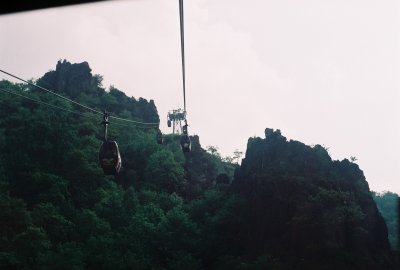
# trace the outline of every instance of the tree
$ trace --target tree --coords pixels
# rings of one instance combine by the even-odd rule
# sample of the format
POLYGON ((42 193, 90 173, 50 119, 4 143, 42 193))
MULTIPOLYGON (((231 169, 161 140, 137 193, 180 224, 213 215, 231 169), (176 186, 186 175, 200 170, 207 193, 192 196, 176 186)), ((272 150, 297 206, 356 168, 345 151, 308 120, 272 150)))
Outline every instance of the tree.
POLYGON ((222 158, 222 161, 229 163, 232 163, 234 160, 234 158, 230 156, 225 156, 227 157, 222 158))
POLYGON ((184 186, 184 170, 182 166, 174 160, 173 153, 163 150, 156 152, 149 157, 148 163, 145 170, 145 178, 147 183, 151 184, 151 188, 158 190, 167 191, 167 192, 182 191, 184 186))
POLYGON ((243 153, 244 152, 237 150, 239 149, 236 149, 233 154, 233 159, 236 160, 237 165, 239 163, 239 159, 242 157, 243 153))
POLYGON ((374 199, 380 212, 385 220, 388 230, 388 237, 390 242, 393 249, 398 249, 399 243, 399 222, 398 224, 399 217, 399 213, 397 210, 397 205, 400 199, 398 194, 392 192, 386 191, 387 192, 380 193, 372 192, 373 199, 374 199))

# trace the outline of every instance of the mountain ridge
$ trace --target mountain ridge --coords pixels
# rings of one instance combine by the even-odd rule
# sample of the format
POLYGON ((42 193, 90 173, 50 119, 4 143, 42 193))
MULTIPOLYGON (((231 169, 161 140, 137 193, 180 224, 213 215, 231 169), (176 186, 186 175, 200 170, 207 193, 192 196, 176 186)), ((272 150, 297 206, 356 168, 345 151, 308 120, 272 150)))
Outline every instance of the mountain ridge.
MULTIPOLYGON (((120 147, 123 167, 118 178, 104 176, 98 162, 99 139, 101 115, 95 118, 72 104, 24 84, 15 84, 2 80, 0 88, 8 91, 0 94, 0 185, 0 243, 0 265, 2 269, 227 269, 242 270, 265 269, 398 269, 398 254, 390 248, 386 225, 373 200, 364 175, 358 165, 346 159, 341 161, 332 160, 327 151, 320 144, 311 147, 297 141, 286 139, 279 130, 265 129, 265 138, 249 138, 246 153, 241 165, 225 162, 218 154, 202 149, 199 136, 192 136, 192 152, 183 154, 179 144, 179 135, 165 135, 163 146, 156 143, 156 129, 142 129, 137 126, 118 125, 118 120, 110 123, 110 135, 116 139, 120 147), (56 108, 62 108, 80 113, 74 114, 56 108)), ((116 116, 133 120, 160 122, 154 100, 128 98, 122 91, 112 87, 107 92, 101 85, 101 75, 93 75, 87 62, 72 64, 64 60, 57 63, 56 68, 37 80, 39 84, 99 111, 106 109, 116 116)))

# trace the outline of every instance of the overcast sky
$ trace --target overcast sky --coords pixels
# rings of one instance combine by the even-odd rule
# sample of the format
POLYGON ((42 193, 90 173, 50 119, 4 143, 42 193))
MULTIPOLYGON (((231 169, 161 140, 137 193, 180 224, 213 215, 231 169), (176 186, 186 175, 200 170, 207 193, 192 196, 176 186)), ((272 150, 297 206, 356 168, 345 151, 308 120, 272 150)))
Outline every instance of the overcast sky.
MULTIPOLYGON (((400 124, 399 120, 400 104, 399 83, 400 59, 399 28, 400 8, 396 0, 302 0, 191 0, 185 2, 185 27, 188 121, 190 134, 198 134, 203 147, 210 145, 218 146, 223 156, 231 155, 235 149, 245 151, 248 137, 263 136, 265 127, 281 129, 283 135, 290 139, 301 141, 309 145, 318 144, 328 147, 332 158, 341 160, 355 156, 373 191, 389 190, 400 193, 400 124)), ((37 79, 50 70, 54 70, 58 60, 65 59, 73 63, 87 61, 95 74, 102 74, 105 87, 114 86, 131 96, 154 100, 161 118, 161 130, 167 134, 166 115, 169 110, 183 106, 181 81, 178 0, 115 0, 106 2, 18 13, 0 16, 0 68, 27 79, 37 79)), ((11 79, 5 75, 0 75, 0 79, 11 79)))

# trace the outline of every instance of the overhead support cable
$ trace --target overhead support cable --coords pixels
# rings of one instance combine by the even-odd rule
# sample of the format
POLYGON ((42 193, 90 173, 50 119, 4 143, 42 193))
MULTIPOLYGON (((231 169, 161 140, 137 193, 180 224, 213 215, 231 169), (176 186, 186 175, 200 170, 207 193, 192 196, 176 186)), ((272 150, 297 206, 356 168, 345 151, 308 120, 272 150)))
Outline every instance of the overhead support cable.
POLYGON ((41 86, 35 84, 21 78, 17 76, 0 69, 0 73, 1 72, 12 77, 17 79, 30 85, 45 91, 54 95, 60 98, 68 101, 74 104, 82 107, 94 113, 100 114, 104 114, 101 112, 96 110, 81 104, 71 99, 65 97, 41 86))
MULTIPOLYGON (((85 109, 90 111, 90 112, 98 114, 103 115, 103 112, 94 109, 68 98, 54 92, 46 88, 33 83, 23 79, 17 76, 5 71, 0 69, 0 73, 1 72, 12 77, 28 84, 32 86, 40 89, 56 96, 64 100, 68 101, 85 109)), ((117 120, 139 124, 157 126, 158 128, 159 123, 157 122, 144 122, 127 119, 114 116, 109 117, 117 120)))
MULTIPOLYGON (((91 114, 84 114, 80 112, 74 111, 57 106, 37 99, 31 98, 27 96, 14 92, 16 91, 11 91, 4 89, 0 89, 1 92, 5 92, 13 95, 18 96, 33 102, 47 106, 57 110, 60 110, 66 112, 71 113, 85 117, 92 119, 98 120, 98 117, 91 114)), ((146 129, 147 128, 153 128, 155 127, 146 126, 142 126, 128 125, 117 123, 113 123, 113 125, 121 126, 125 127, 136 128, 146 129)))
POLYGON ((179 4, 180 22, 180 30, 181 44, 181 48, 182 68, 182 74, 183 90, 184 108, 184 112, 186 112, 186 93, 185 66, 185 55, 184 36, 184 21, 183 4, 183 0, 179 0, 179 4))
POLYGON ((34 102, 45 105, 54 109, 56 109, 64 111, 70 113, 72 113, 86 117, 89 117, 94 119, 94 116, 85 115, 85 114, 78 112, 70 110, 51 104, 44 102, 40 100, 31 98, 12 91, 10 91, 3 89, 0 88, 0 91, 4 92, 21 97, 34 102))

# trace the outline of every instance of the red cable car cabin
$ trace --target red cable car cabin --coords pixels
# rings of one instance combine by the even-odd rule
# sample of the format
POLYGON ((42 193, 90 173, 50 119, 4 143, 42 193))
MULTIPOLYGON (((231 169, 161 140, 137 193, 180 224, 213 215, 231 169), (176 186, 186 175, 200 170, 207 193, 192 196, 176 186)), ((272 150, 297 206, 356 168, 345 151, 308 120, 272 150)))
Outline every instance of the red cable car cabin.
POLYGON ((118 175, 118 174, 120 170, 122 161, 117 143, 114 141, 104 141, 100 147, 99 156, 99 161, 105 175, 118 175))

